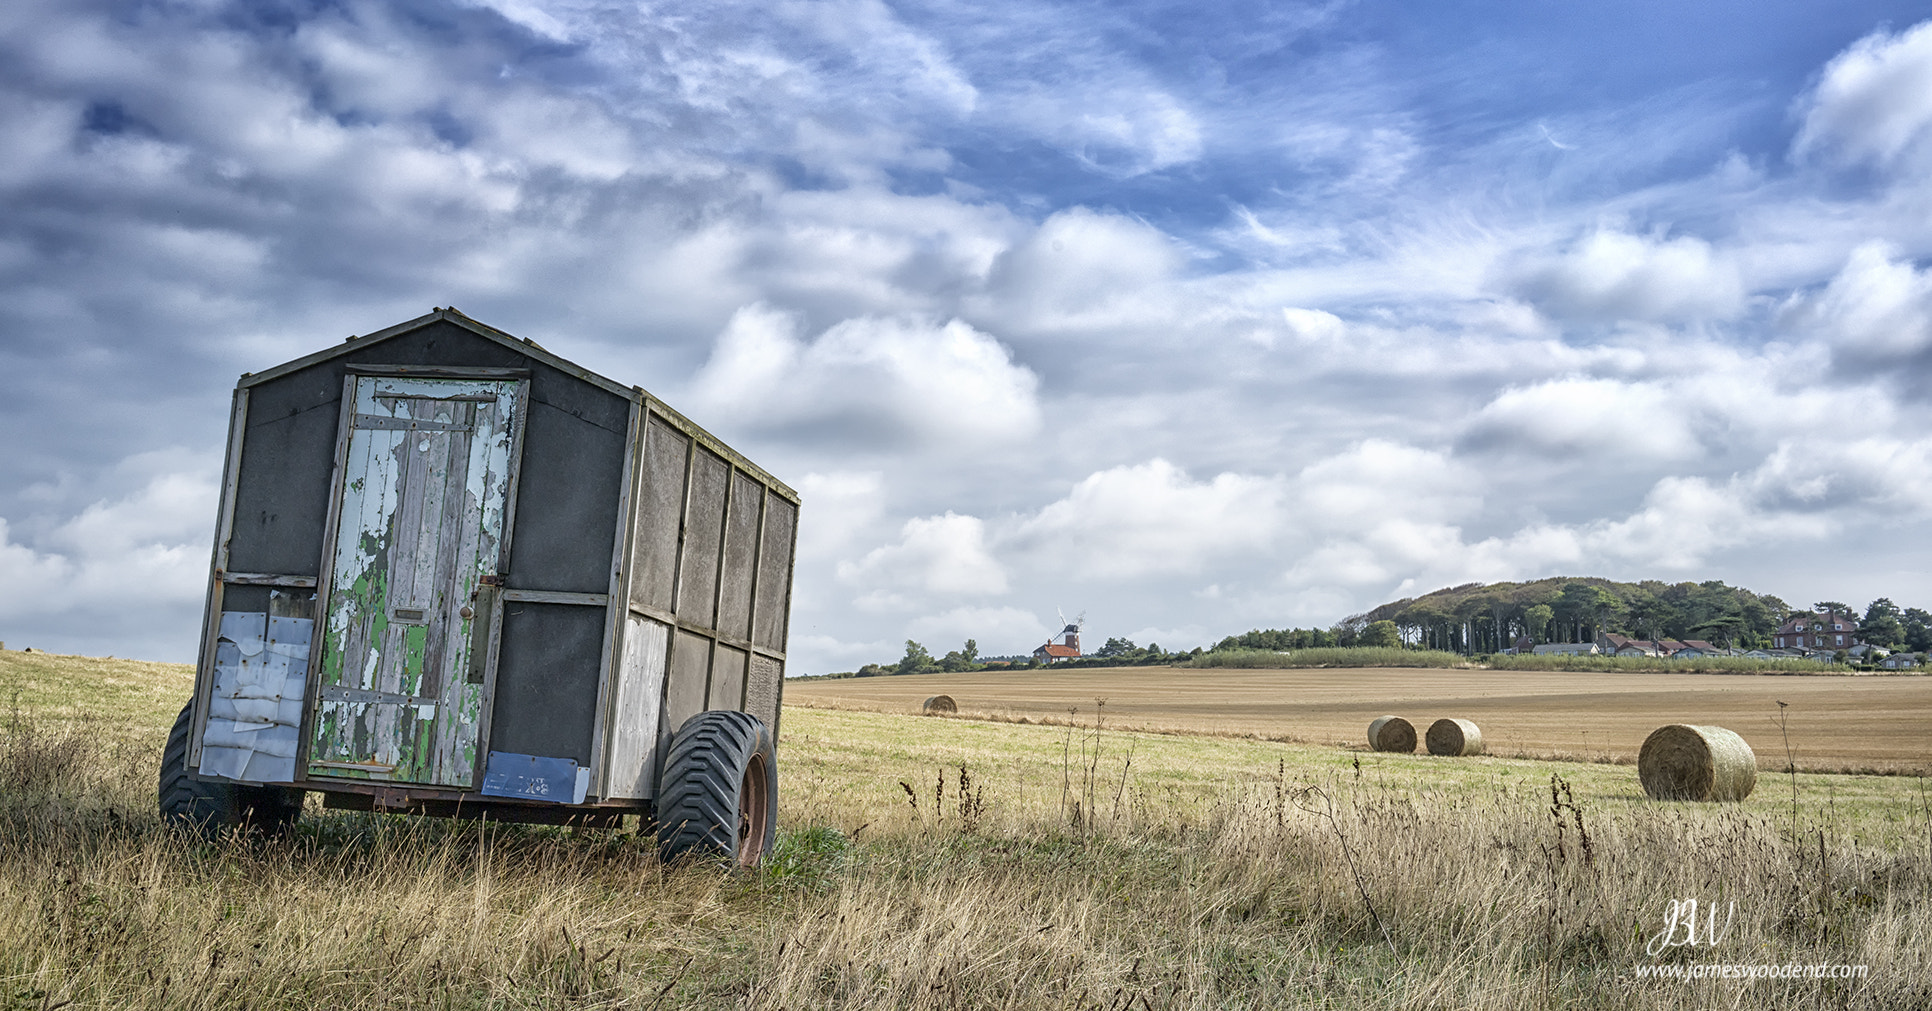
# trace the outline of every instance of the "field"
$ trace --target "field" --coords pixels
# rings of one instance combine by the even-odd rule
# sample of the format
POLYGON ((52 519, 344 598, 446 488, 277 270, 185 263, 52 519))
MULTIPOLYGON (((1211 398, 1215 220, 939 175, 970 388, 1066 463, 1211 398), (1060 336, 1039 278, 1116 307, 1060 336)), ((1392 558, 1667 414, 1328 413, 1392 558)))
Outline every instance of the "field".
POLYGON ((1602 673, 1364 668, 1273 670, 1140 668, 920 675, 790 682, 785 689, 789 705, 904 713, 918 712, 924 698, 942 693, 953 697, 964 715, 1009 720, 1092 722, 1097 711, 1111 727, 1255 736, 1346 747, 1365 747, 1368 722, 1385 713, 1406 717, 1421 732, 1435 719, 1454 716, 1475 721, 1491 754, 1633 763, 1645 736, 1668 723, 1716 724, 1740 733, 1752 747, 1763 770, 1784 770, 1788 730, 1791 759, 1800 771, 1932 773, 1932 676, 1868 676, 1602 673), (1779 701, 1788 703, 1781 729, 1779 701))
POLYGON ((1932 801, 1916 777, 1769 773, 1740 805, 1657 804, 1644 799, 1628 766, 1491 757, 1450 761, 1236 737, 1025 724, 788 706, 782 721, 780 850, 758 875, 661 865, 633 832, 496 827, 312 810, 289 838, 198 842, 164 829, 153 814, 153 775, 161 738, 189 684, 185 668, 0 652, 0 750, 0 1008, 1043 1008, 1120 1009, 1921 1008, 1932 1004, 1932 801), (1647 979, 1652 965, 1864 965, 1863 978, 1647 979), (1687 897, 1735 910, 1719 940, 1645 949, 1665 932, 1670 901, 1687 897))

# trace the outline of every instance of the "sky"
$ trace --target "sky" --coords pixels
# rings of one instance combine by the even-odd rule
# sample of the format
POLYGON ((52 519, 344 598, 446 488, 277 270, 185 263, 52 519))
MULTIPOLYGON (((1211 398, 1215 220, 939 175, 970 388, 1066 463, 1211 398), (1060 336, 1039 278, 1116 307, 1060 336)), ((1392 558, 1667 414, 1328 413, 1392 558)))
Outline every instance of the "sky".
POLYGON ((985 655, 1031 651, 1065 615, 1086 614, 1086 637, 1188 648, 1256 627, 1325 626, 1382 602, 1461 583, 1572 575, 1730 582, 1793 601, 1932 603, 1932 20, 1907 3, 1151 2, 784 0, 671 4, 577 0, 12 0, 0 7, 0 634, 7 647, 189 661, 200 624, 230 393, 236 377, 448 305, 671 403, 802 493, 789 673, 818 673, 895 660, 912 638, 941 653, 972 637, 985 655))

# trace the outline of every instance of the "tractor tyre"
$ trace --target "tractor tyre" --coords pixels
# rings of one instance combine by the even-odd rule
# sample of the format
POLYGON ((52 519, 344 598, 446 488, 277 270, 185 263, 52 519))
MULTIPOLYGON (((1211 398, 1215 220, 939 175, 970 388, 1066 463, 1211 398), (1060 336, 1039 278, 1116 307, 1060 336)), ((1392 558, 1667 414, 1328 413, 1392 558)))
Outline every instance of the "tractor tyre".
POLYGON ((202 779, 187 770, 187 758, 192 716, 192 705, 184 706, 177 718, 165 746, 158 781, 158 805, 163 821, 211 840, 219 836, 225 828, 250 829, 272 836, 285 832, 300 816, 304 791, 276 786, 257 786, 202 779))
POLYGON ((659 857, 666 862, 688 857, 722 858, 743 869, 755 868, 774 844, 776 829, 777 784, 774 740, 764 723, 748 713, 721 710, 699 713, 686 721, 673 738, 655 806, 659 857))

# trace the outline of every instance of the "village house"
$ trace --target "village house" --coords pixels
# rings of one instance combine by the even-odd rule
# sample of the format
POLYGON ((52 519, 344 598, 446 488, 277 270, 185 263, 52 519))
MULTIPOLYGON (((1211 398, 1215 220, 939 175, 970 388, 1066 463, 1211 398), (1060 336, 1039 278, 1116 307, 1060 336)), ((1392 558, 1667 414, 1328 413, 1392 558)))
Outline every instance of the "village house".
POLYGON ((1080 627, 1078 623, 1066 624, 1057 638, 1062 641, 1056 642, 1052 639, 1032 652, 1033 658, 1042 663, 1051 663, 1077 659, 1082 656, 1079 637, 1080 627))
POLYGON ((1829 611, 1823 614, 1804 612, 1790 616, 1773 635, 1775 648, 1833 651, 1859 645, 1857 618, 1850 615, 1829 611))
POLYGON ((1705 640, 1679 640, 1668 638, 1653 640, 1643 640, 1612 633, 1605 633, 1599 636, 1595 644, 1600 653, 1617 656, 1645 656, 1687 659, 1699 657, 1727 655, 1728 651, 1719 648, 1705 640))
POLYGON ((1553 643, 1532 646, 1530 652, 1535 655, 1593 655, 1599 653, 1599 648, 1595 642, 1589 643, 1553 643))

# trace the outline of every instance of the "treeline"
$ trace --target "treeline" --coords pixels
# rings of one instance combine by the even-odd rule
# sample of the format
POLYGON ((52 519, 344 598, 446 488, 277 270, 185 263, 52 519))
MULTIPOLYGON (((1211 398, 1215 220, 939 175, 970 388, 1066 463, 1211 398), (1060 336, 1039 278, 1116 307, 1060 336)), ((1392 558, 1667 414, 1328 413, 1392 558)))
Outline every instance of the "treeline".
MULTIPOLYGON (((981 660, 976 640, 967 638, 961 648, 936 657, 921 643, 907 639, 905 653, 897 662, 889 664, 869 663, 854 671, 822 675, 828 678, 866 677, 987 670, 1037 669, 1047 665, 1034 657, 981 660)), ((1168 652, 1153 642, 1142 648, 1126 638, 1111 638, 1098 650, 1081 658, 1056 661, 1052 665, 1055 669, 1175 664, 1200 656, 1204 651, 1198 647, 1188 651, 1168 652)))
POLYGON ((1860 611, 1840 601, 1819 601, 1806 608, 1793 607, 1780 598, 1717 581, 1667 583, 1655 580, 1621 582, 1595 577, 1558 577, 1528 582, 1470 583, 1388 603, 1345 620, 1336 629, 1342 635, 1388 621, 1404 643, 1467 654, 1499 652, 1515 643, 1588 642, 1607 632, 1642 639, 1700 639, 1724 648, 1771 648, 1775 631, 1792 614, 1830 610, 1859 619, 1862 639, 1876 646, 1922 650, 1932 647, 1932 615, 1918 608, 1901 608, 1888 598, 1879 598, 1860 611))

